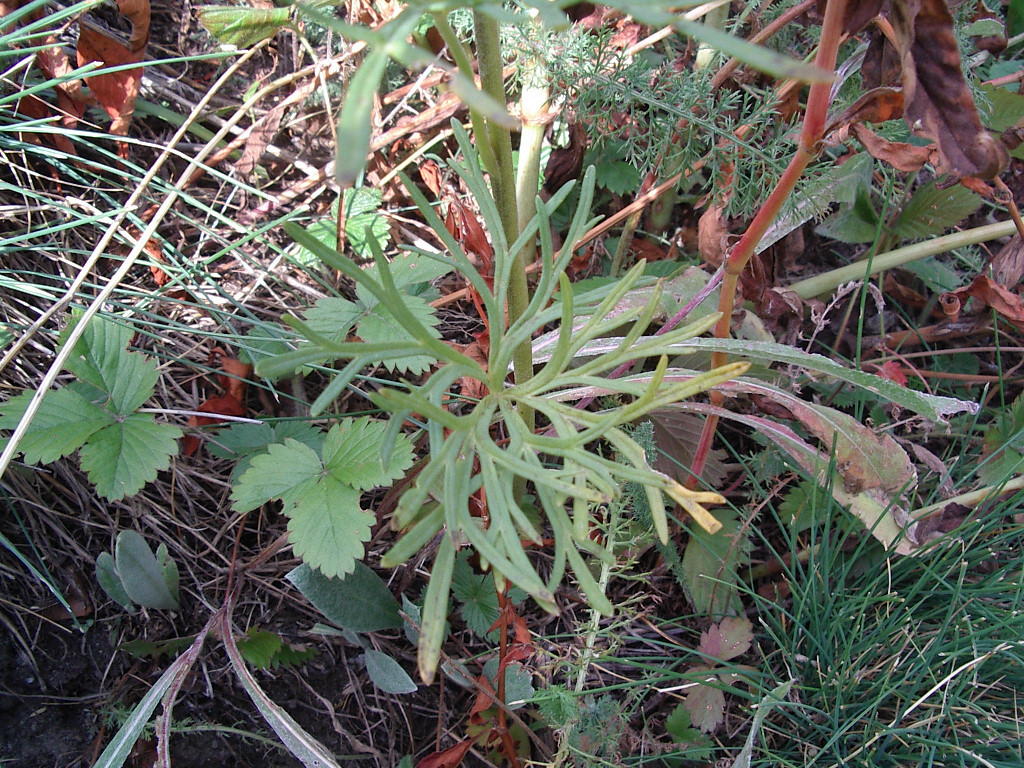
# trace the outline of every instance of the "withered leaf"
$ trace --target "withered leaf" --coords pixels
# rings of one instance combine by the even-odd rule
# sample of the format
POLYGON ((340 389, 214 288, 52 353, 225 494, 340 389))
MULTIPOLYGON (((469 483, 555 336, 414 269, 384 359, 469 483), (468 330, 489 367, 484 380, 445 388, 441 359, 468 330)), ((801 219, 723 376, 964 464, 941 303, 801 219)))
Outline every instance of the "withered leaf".
POLYGON ((900 171, 915 172, 919 170, 927 163, 931 161, 934 147, 913 145, 908 143, 890 141, 879 136, 864 125, 854 125, 850 130, 871 156, 884 162, 900 171))
MULTIPOLYGON (((692 687, 684 700, 683 705, 690 715, 692 725, 706 733, 711 733, 724 721, 725 703, 724 694, 719 688, 703 683, 692 687)), ((715 676, 710 668, 705 666, 696 666, 690 670, 694 673, 709 673, 704 676, 710 681, 714 680, 715 676)))
POLYGON ((973 297, 984 305, 989 306, 1011 323, 1020 329, 1024 329, 1024 298, 985 275, 980 275, 969 285, 944 295, 943 300, 955 303, 950 299, 957 299, 962 305, 968 297, 973 297))
POLYGON ((712 625, 702 634, 698 649, 702 654, 721 661, 728 661, 741 655, 749 649, 753 640, 752 625, 749 619, 742 617, 726 617, 721 622, 712 625))
POLYGON ((938 170, 961 177, 993 178, 1005 168, 1009 158, 1005 147, 983 128, 972 96, 961 69, 961 57, 954 34, 952 18, 945 0, 890 0, 887 16, 891 22, 895 37, 892 41, 900 56, 905 96, 905 117, 913 132, 936 141, 939 151, 938 170))
MULTIPOLYGON (((150 22, 150 0, 118 0, 118 9, 132 22, 132 33, 126 45, 95 26, 83 22, 80 27, 77 55, 78 66, 83 66, 92 62, 100 62, 106 66, 117 66, 138 63, 143 60, 149 38, 150 22)), ((117 135, 126 135, 131 119, 142 76, 142 67, 84 78, 95 98, 112 119, 110 132, 117 135)), ((122 146, 121 154, 126 155, 126 148, 122 146)))

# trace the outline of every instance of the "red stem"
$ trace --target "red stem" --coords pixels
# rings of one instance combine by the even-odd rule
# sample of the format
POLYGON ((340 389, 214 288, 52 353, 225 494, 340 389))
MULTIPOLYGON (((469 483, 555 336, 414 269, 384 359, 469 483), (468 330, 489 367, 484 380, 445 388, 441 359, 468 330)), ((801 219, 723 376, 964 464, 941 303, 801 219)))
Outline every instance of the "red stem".
MULTIPOLYGON (((813 83, 810 88, 798 148, 774 190, 763 204, 739 242, 727 257, 719 305, 720 318, 715 328, 715 338, 729 338, 731 318, 734 309, 738 280, 754 252, 756 246, 776 217, 809 163, 817 155, 817 146, 824 130, 832 83, 813 83)), ((847 0, 828 0, 815 64, 822 69, 834 70, 840 41, 847 0)), ((692 489, 697 486, 709 453, 717 427, 718 415, 709 415, 704 425, 695 453, 687 486, 692 489)), ((712 368, 727 363, 727 353, 715 352, 712 357, 712 368)), ((725 396, 720 391, 711 391, 711 403, 721 406, 725 396)))

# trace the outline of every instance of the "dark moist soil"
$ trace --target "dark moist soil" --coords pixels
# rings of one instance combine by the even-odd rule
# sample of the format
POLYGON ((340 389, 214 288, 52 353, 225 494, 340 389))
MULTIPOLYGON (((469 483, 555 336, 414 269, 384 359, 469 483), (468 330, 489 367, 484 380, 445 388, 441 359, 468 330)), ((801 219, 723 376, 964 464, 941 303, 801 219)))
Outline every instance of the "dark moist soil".
MULTIPOLYGON (((147 683, 155 681, 164 665, 147 661, 132 665, 130 656, 111 647, 109 630, 98 623, 82 633, 66 621, 62 627, 40 620, 30 631, 31 658, 10 631, 0 637, 0 762, 7 768, 74 768, 91 766, 114 733, 109 716, 115 711, 126 712, 145 692, 147 683)), ((173 765, 179 768, 214 766, 266 766, 270 768, 291 768, 300 764, 276 748, 216 732, 176 733, 172 738, 173 765)), ((241 719, 237 711, 229 711, 233 700, 218 701, 195 695, 186 688, 175 710, 175 720, 194 720, 196 725, 237 725, 241 719)), ((150 767, 155 756, 152 742, 146 738, 137 745, 126 765, 135 768, 150 767)), ((267 730, 251 722, 238 725, 244 730, 267 730)))

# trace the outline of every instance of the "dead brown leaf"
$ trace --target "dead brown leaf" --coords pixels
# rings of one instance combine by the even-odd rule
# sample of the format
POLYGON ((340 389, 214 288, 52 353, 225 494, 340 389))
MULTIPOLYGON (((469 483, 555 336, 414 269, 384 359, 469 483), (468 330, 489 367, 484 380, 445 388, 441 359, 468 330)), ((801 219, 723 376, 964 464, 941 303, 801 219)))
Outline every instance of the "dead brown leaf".
POLYGON ((448 749, 439 752, 435 752, 421 759, 417 764, 417 768, 457 768, 462 762, 466 754, 473 744, 473 739, 465 739, 454 746, 448 749))
POLYGON ((947 301, 952 305, 955 298, 961 305, 969 298, 974 298, 984 306, 989 306, 1004 318, 1018 328, 1024 330, 1024 299, 1006 287, 984 275, 980 275, 968 286, 943 295, 943 307, 947 301))
POLYGON ((711 204, 701 216, 698 225, 698 235, 699 253, 706 262, 716 267, 720 266, 725 259, 728 249, 730 234, 726 225, 723 206, 711 204))
POLYGON ((839 131, 843 131, 853 124, 866 122, 879 123, 900 118, 903 114, 904 106, 903 90, 899 88, 879 86, 870 90, 859 98, 849 107, 833 119, 825 131, 826 135, 839 131))
POLYGON ((869 154, 873 157, 884 162, 900 171, 909 172, 919 171, 925 164, 931 162, 934 151, 934 145, 920 146, 907 143, 890 141, 879 136, 864 125, 858 124, 851 126, 851 131, 869 154))
POLYGON ((953 29, 953 22, 945 0, 891 0, 887 14, 895 34, 890 41, 900 56, 905 97, 905 117, 913 132, 936 141, 939 151, 938 170, 961 177, 993 178, 1008 164, 1008 154, 1004 146, 983 128, 972 96, 961 69, 961 59, 953 29))
POLYGON ((997 283, 1010 288, 1015 287, 1024 276, 1024 242, 1019 235, 1015 235, 993 258, 990 265, 992 270, 993 278, 997 283))
MULTIPOLYGON (((149 38, 150 22, 150 0, 118 0, 119 11, 132 22, 132 34, 126 44, 112 37, 99 28, 84 22, 80 26, 77 59, 79 67, 95 61, 109 67, 140 63, 144 57, 149 38)), ((138 67, 84 78, 96 100, 112 119, 110 132, 116 135, 126 135, 132 116, 142 76, 142 68, 138 67)), ((122 156, 127 155, 127 147, 122 142, 119 151, 122 156)))

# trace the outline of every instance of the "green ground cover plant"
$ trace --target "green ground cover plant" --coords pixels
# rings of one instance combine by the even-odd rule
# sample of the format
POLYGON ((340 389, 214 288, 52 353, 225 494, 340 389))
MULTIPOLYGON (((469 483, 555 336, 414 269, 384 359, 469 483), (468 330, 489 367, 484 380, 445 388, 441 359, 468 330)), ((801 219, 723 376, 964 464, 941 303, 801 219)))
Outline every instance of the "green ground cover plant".
MULTIPOLYGON (((111 515, 109 542, 91 548, 88 571, 124 609, 140 606, 165 636, 122 643, 145 658, 178 651, 93 762, 120 767, 161 702, 153 736, 158 761, 170 766, 174 703, 215 638, 239 687, 291 754, 306 766, 347 764, 314 728, 273 701, 261 675, 318 664, 322 658, 261 615, 233 628, 251 595, 302 596, 332 623, 311 628, 318 641, 349 652, 378 695, 418 701, 439 678, 462 691, 467 719, 448 742, 414 746, 418 766, 686 764, 719 756, 737 765, 1005 763, 1012 716, 981 726, 981 713, 1014 708, 1020 523, 994 498, 1020 487, 1016 385, 1002 373, 956 372, 938 389, 903 356, 879 297, 894 287, 874 275, 911 262, 927 299, 903 320, 920 326, 940 304, 952 325, 963 312, 996 333, 995 361, 1020 352, 1011 342, 1024 318, 1011 266, 962 251, 956 261, 934 256, 1015 233, 1021 222, 1003 174, 1020 144, 1012 77, 985 56, 952 65, 955 46, 1010 27, 1006 61, 1015 61, 1012 18, 938 2, 749 4, 609 2, 589 27, 570 24, 573 3, 464 4, 414 1, 338 11, 322 4, 270 9, 207 6, 198 17, 214 39, 235 47, 206 58, 221 74, 184 116, 146 98, 138 67, 150 28, 150 9, 118 3, 132 35, 91 59, 80 36, 74 71, 53 26, 100 5, 88 2, 55 12, 40 1, 4 8, 2 50, 28 74, 4 105, 3 150, 26 160, 2 190, 62 215, 43 227, 19 221, 0 243, 15 259, 0 277, 10 302, 2 367, 14 373, 0 415, 13 518, 23 522, 38 474, 76 472, 64 459, 76 453, 94 495, 120 506, 169 486, 172 511, 184 485, 209 564, 174 547, 175 516, 111 515), (271 94, 284 104, 273 120, 320 98, 335 157, 307 179, 334 182, 323 204, 278 211, 291 198, 269 183, 219 171, 218 163, 270 150, 238 123, 271 94), (431 141, 397 163, 382 161, 379 122, 391 83, 435 75, 454 96, 431 141), (207 114, 214 94, 283 38, 314 58, 313 38, 341 47, 330 60, 240 90, 234 111, 207 114), (833 244, 846 263, 779 287, 763 261, 799 236, 833 244), (689 216, 697 258, 721 267, 709 275, 652 242, 689 216), (146 406, 178 401, 201 366, 221 390, 188 410, 146 406), (147 143, 126 128, 130 114, 170 121, 174 136, 147 143), (659 614, 645 578, 680 587, 674 616, 659 614), (77 192, 95 187, 101 206, 39 190, 48 173, 77 192), (794 57, 765 48, 765 31, 790 33, 794 57), (976 580, 961 565, 988 552, 998 563, 976 580), (459 332, 447 300, 461 291, 469 331, 459 332), (286 578, 262 570, 284 551, 295 557, 286 578), (603 121, 604 144, 578 129, 588 114, 603 121), (222 459, 216 481, 181 468, 222 459), (26 246, 58 265, 72 258, 73 271, 48 273, 26 246), (901 63, 875 82, 883 47, 901 63), (212 348, 201 364, 180 354, 198 341, 212 348), (893 357, 865 358, 870 331, 893 357), (217 184, 250 204, 236 209, 212 191, 217 184), (723 450, 714 449, 719 420, 732 423, 723 450), (621 223, 616 243, 602 254, 600 237, 621 223), (966 682, 983 671, 990 684, 974 694, 966 682), (956 621, 967 621, 968 642, 949 635, 956 621), (921 39, 946 54, 937 70, 921 39), (722 88, 739 66, 750 80, 722 88), (162 146, 150 166, 132 156, 162 146), (333 97, 323 67, 345 88, 333 97), (245 289, 223 276, 252 275, 245 289), (171 223, 189 237, 161 237, 171 223), (206 143, 186 152, 189 132, 206 143), (810 300, 838 289, 828 306, 810 300), (157 173, 174 162, 176 182, 157 173), (993 104, 977 112, 972 92, 993 104)), ((78 621, 77 609, 25 526, 1 544, 78 621)), ((421 116, 433 108, 417 90, 400 107, 421 116)), ((384 763, 380 749, 353 738, 351 748, 384 763)))

